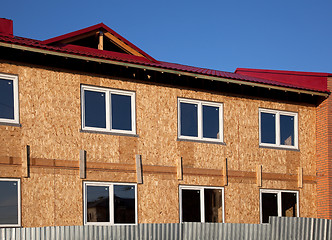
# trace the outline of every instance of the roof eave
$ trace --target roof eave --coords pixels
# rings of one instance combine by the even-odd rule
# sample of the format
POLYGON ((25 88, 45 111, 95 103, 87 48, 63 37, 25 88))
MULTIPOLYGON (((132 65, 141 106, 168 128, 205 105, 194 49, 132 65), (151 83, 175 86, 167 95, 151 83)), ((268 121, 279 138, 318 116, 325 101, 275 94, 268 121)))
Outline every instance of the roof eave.
POLYGON ((206 75, 189 72, 177 70, 173 70, 165 68, 149 66, 112 60, 90 57, 54 51, 24 46, 16 44, 12 44, 0 42, 0 46, 15 49, 50 55, 82 60, 101 63, 130 67, 155 71, 169 73, 179 75, 183 75, 213 81, 217 81, 221 82, 230 83, 255 87, 278 90, 286 92, 292 92, 312 95, 313 96, 319 96, 327 98, 330 93, 303 89, 271 85, 261 83, 245 81, 241 80, 206 75))

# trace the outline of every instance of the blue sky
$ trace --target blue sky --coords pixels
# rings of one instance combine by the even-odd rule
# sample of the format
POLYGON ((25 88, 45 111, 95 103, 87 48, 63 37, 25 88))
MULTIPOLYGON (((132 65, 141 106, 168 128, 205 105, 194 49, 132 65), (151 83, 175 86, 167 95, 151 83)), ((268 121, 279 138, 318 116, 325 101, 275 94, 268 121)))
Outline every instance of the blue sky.
POLYGON ((83 0, 79 1, 63 0, 52 1, 30 0, 1 0, 0 17, 14 20, 14 35, 43 40, 93 25, 102 22, 123 36, 156 59, 171 62, 232 72, 239 67, 286 70, 325 72, 332 73, 332 0, 319 1, 293 0, 253 0, 185 1, 177 0, 160 1, 128 0, 117 1, 109 0, 90 1, 83 0))

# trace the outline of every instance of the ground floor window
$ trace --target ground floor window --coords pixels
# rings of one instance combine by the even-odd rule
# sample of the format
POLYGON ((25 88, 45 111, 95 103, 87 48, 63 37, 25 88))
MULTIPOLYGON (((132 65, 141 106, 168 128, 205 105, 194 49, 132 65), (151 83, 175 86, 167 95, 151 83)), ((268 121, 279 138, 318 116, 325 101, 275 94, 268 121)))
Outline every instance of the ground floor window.
POLYGON ((216 222, 220 223, 223 222, 224 216, 223 201, 224 197, 223 188, 219 187, 212 187, 190 186, 180 186, 179 188, 180 222, 216 222))
POLYGON ((103 182, 84 182, 84 220, 85 224, 137 224, 137 195, 136 184, 111 183, 103 182))
POLYGON ((0 227, 13 226, 20 226, 21 222, 20 221, 20 180, 18 179, 1 179, 0 177, 0 227))
POLYGON ((294 217, 299 217, 298 200, 298 191, 276 190, 272 190, 260 189, 260 213, 261 223, 269 223, 269 216, 275 216, 294 217))

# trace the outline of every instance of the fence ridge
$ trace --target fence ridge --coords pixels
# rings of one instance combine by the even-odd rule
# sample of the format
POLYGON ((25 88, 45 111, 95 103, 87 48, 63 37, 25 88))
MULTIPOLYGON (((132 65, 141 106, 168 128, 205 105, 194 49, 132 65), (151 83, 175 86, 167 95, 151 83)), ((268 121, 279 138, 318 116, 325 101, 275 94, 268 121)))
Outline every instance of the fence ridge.
POLYGON ((228 223, 167 223, 163 224, 159 223, 146 223, 135 225, 105 226, 90 225, 86 226, 56 226, 28 228, 0 228, 0 240, 97 240, 186 240, 221 240, 236 239, 247 240, 266 239, 279 240, 288 239, 319 240, 332 240, 332 220, 325 219, 305 218, 277 217, 270 217, 269 224, 250 224, 228 223))

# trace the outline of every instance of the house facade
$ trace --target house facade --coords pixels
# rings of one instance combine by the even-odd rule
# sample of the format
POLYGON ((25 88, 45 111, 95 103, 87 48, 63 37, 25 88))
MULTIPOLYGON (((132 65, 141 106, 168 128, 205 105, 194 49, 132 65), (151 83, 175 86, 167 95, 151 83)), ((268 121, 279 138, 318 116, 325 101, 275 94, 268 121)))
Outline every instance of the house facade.
POLYGON ((74 225, 197 222, 260 223, 268 222, 268 216, 331 217, 330 170, 328 149, 329 143, 326 134, 328 130, 328 114, 320 112, 329 110, 328 73, 314 84, 301 81, 294 82, 286 77, 275 79, 259 76, 253 76, 241 69, 234 73, 211 70, 157 61, 106 26, 101 24, 43 41, 13 36, 11 20, 0 19, 0 208, 0 226, 17 226, 28 227, 74 225))

